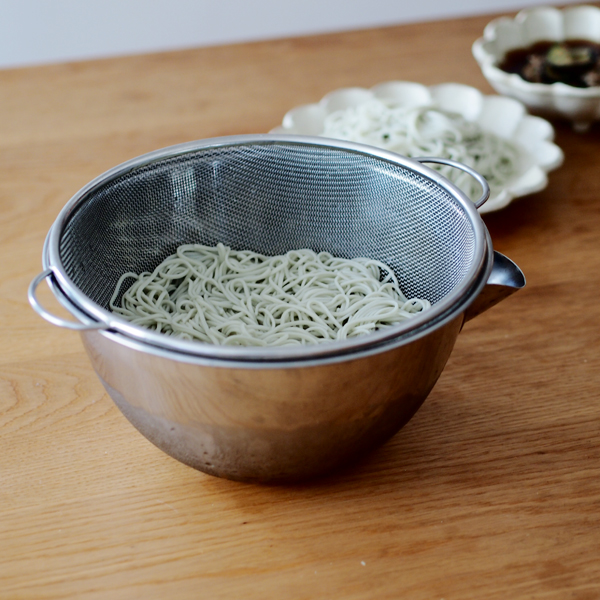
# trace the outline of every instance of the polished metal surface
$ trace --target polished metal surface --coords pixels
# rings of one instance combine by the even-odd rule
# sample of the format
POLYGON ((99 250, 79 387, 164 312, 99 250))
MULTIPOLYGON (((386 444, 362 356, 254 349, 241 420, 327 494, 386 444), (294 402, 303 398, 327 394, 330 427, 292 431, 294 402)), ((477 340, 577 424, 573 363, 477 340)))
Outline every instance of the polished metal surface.
MULTIPOLYGON (((79 329, 88 355, 103 385, 126 417, 148 439, 179 461, 213 475, 246 481, 295 481, 319 475, 361 456, 396 433, 416 412, 441 374, 464 322, 524 285, 524 277, 516 265, 493 250, 489 234, 472 202, 438 173, 413 160, 365 146, 320 138, 267 135, 241 136, 196 142, 152 153, 121 165, 91 182, 66 205, 49 232, 43 255, 44 272, 32 281, 28 295, 35 310, 56 324, 79 329), (370 256, 391 265, 406 294, 430 299, 432 307, 401 325, 350 340, 297 347, 276 348, 217 346, 157 334, 122 320, 106 310, 116 282, 123 272, 151 270, 182 243, 220 243, 271 255, 305 247, 345 257, 370 256), (81 323, 81 327, 53 316, 37 302, 36 288, 45 278, 60 303, 81 323)), ((488 192, 483 181, 482 199, 488 192)))
POLYGON ((478 295, 472 304, 470 304, 465 313, 465 322, 494 306, 506 298, 524 287, 526 283, 525 276, 519 267, 511 260, 498 252, 494 252, 494 260, 492 270, 483 289, 478 295))
MULTIPOLYGON (((77 331, 84 331, 100 329, 106 329, 106 325, 102 322, 92 321, 79 311, 76 313, 78 320, 74 321, 65 319, 54 314, 43 306, 39 301, 36 294, 39 286, 43 281, 52 277, 52 269, 47 268, 32 280, 28 288, 28 300, 33 309, 48 322, 60 327, 77 331)), ((63 304, 70 310, 71 314, 75 314, 76 308, 71 304, 67 304, 64 300, 64 295, 60 295, 63 300, 63 304)))
POLYGON ((413 159, 423 164, 432 163, 439 164, 452 167, 467 173, 479 183, 481 187, 481 196, 472 202, 476 208, 480 207, 489 199, 491 190, 487 181, 482 175, 470 167, 457 161, 439 157, 416 157, 413 159))
POLYGON ((90 332, 81 335, 93 366, 109 394, 126 417, 145 437, 174 458, 206 473, 237 480, 262 482, 295 481, 323 474, 364 455, 396 433, 416 412, 437 380, 451 352, 462 323, 460 315, 442 328, 402 346, 361 355, 286 364, 268 363, 261 366, 245 362, 208 361, 150 347, 117 334, 90 332))

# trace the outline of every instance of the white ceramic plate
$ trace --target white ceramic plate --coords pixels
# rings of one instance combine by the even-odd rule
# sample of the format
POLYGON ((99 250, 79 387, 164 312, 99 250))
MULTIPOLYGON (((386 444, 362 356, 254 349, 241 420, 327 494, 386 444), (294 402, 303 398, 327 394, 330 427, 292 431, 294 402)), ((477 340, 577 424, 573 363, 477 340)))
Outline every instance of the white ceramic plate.
POLYGON ((525 48, 541 40, 560 42, 567 39, 586 39, 600 44, 600 7, 582 5, 561 9, 550 7, 541 7, 520 11, 515 18, 503 17, 495 19, 485 27, 483 37, 474 42, 472 52, 487 80, 497 92, 517 99, 525 104, 531 111, 544 116, 565 118, 571 121, 576 131, 586 131, 593 122, 600 119, 600 86, 581 88, 570 86, 560 82, 549 84, 528 82, 518 75, 505 72, 497 66, 508 51, 519 48, 525 48))
POLYGON ((412 82, 393 81, 380 84, 370 89, 360 88, 343 88, 327 94, 320 102, 296 107, 285 115, 281 125, 270 132, 318 136, 323 134, 325 118, 332 112, 358 106, 375 98, 392 102, 396 105, 410 107, 428 106, 459 114, 469 121, 475 122, 485 131, 493 133, 512 142, 520 151, 519 167, 512 178, 501 188, 493 190, 489 200, 478 210, 482 213, 498 210, 508 205, 513 199, 540 191, 548 185, 547 173, 563 163, 563 154, 560 148, 553 143, 554 130, 548 121, 528 114, 523 104, 515 99, 498 96, 485 96, 473 87, 455 83, 449 83, 428 87, 412 82))

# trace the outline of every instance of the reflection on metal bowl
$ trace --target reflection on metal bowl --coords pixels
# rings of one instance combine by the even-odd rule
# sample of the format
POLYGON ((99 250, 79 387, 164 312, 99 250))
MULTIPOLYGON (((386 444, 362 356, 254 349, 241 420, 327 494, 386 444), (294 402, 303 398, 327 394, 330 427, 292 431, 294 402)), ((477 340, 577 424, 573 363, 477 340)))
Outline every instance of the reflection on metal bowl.
MULTIPOLYGON (((64 208, 49 232, 43 255, 44 272, 30 284, 29 300, 37 311, 51 322, 80 331, 91 362, 109 394, 132 424, 153 443, 180 461, 210 474, 245 481, 292 481, 323 474, 368 452, 398 431, 422 404, 443 370, 463 323, 524 285, 523 273, 512 262, 493 251, 489 235, 473 203, 452 184, 420 162, 358 144, 298 136, 256 135, 203 140, 151 153, 112 169, 78 192, 64 208), (303 246, 345 257, 370 256, 391 265, 406 292, 426 298, 433 304, 428 310, 397 325, 351 339, 321 344, 272 348, 220 346, 174 338, 135 325, 108 311, 108 301, 122 272, 150 270, 182 243, 219 243, 272 255, 303 246), (43 279, 78 321, 63 321, 39 305, 34 292, 43 279)), ((483 180, 482 203, 488 191, 483 180)))

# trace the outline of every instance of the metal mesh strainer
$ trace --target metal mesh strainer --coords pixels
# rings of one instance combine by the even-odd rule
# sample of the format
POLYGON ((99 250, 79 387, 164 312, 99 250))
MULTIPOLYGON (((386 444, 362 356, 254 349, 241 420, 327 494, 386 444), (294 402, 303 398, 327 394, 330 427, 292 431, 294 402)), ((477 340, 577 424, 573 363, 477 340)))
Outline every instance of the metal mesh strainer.
MULTIPOLYGON (((272 255, 303 247, 347 258, 366 256, 384 261, 393 268, 406 295, 426 298, 436 305, 453 303, 470 288, 477 277, 486 251, 484 228, 472 203, 444 178, 422 164, 373 148, 332 140, 265 135, 224 138, 179 146, 147 155, 116 168, 91 183, 70 201, 53 226, 47 244, 46 261, 66 297, 87 314, 131 335, 146 336, 149 332, 122 325, 105 311, 119 277, 126 271, 150 271, 183 243, 224 244, 238 250, 245 249, 272 255)), ((176 343, 173 339, 163 341, 167 345, 176 343)))

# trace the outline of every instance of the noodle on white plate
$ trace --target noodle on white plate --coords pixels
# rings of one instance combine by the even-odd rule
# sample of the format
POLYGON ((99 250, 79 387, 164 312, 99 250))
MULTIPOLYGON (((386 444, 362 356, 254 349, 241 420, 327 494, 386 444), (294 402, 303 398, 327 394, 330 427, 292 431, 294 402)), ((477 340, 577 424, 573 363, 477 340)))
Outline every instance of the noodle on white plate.
MULTIPOLYGON (((483 131, 478 124, 468 121, 460 115, 429 106, 408 107, 396 106, 374 99, 360 105, 333 112, 325 118, 322 136, 363 143, 383 148, 410 157, 438 157, 458 161, 474 169, 485 177, 493 191, 501 187, 518 172, 520 151, 514 144, 492 133, 483 131)), ((435 165, 434 168, 460 188, 468 196, 474 201, 480 194, 479 184, 469 175, 452 167, 435 165)))
POLYGON ((358 336, 398 323, 429 307, 429 301, 418 299, 407 299, 402 293, 392 269, 379 261, 362 258, 350 260, 334 257, 327 252, 316 253, 309 249, 294 250, 282 255, 269 257, 249 251, 235 251, 221 244, 211 247, 197 244, 181 246, 152 272, 122 274, 110 302, 111 309, 131 322, 165 334, 216 344, 270 346, 309 344, 358 336), (124 282, 131 278, 135 281, 122 295, 121 302, 117 304, 124 282))

